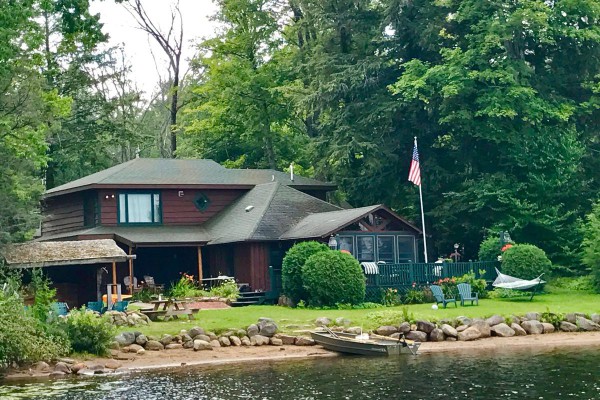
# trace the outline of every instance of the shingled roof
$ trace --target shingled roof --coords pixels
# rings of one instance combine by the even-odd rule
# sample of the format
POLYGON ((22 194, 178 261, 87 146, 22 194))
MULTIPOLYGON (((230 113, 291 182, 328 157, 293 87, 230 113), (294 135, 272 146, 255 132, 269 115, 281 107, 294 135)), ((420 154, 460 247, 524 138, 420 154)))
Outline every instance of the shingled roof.
POLYGON ((341 208, 276 182, 258 185, 212 219, 204 226, 212 238, 209 244, 214 244, 247 241, 264 241, 277 240, 289 227, 294 225, 308 214, 337 210, 341 208))
POLYGON ((15 268, 26 268, 81 264, 92 264, 114 262, 122 262, 128 259, 127 255, 112 239, 100 239, 96 240, 72 241, 38 242, 31 242, 23 244, 9 246, 3 253, 4 258, 9 266, 15 268))
POLYGON ((45 197, 51 197, 61 194, 79 191, 91 188, 113 188, 118 187, 137 188, 157 187, 200 188, 213 187, 246 188, 250 189, 256 185, 274 181, 288 186, 306 189, 335 190, 336 185, 296 175, 292 181, 289 174, 279 171, 268 169, 228 169, 212 160, 206 159, 153 159, 137 158, 46 191, 45 197))

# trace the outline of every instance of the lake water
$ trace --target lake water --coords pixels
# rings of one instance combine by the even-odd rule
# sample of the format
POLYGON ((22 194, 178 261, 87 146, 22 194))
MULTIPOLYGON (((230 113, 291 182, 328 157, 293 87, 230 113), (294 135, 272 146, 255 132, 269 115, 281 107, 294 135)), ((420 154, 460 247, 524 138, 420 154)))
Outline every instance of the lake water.
POLYGON ((254 399, 258 400, 277 399, 517 399, 600 399, 600 348, 589 350, 564 350, 556 352, 522 351, 512 354, 501 354, 474 352, 463 354, 422 354, 416 357, 409 356, 397 358, 368 358, 347 356, 314 360, 271 362, 211 367, 190 367, 180 370, 164 370, 115 376, 20 383, 6 383, 0 387, 0 399, 142 399, 146 400, 163 399, 169 400, 186 399, 254 399))

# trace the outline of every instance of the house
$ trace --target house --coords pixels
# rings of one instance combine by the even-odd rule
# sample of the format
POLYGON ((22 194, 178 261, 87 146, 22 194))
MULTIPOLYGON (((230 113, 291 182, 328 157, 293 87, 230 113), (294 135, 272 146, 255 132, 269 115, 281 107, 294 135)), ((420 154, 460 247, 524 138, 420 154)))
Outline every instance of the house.
MULTIPOLYGON (((96 239, 113 239, 130 258, 117 264, 114 282, 122 283, 125 276, 134 275, 140 280, 145 275, 153 276, 155 281, 166 284, 178 280, 181 273, 188 273, 202 279, 223 275, 234 276, 238 282, 247 284, 255 290, 266 291, 270 289, 269 265, 280 270, 284 254, 295 242, 311 239, 328 242, 333 235, 339 249, 349 251, 360 261, 404 262, 417 260, 417 241, 421 231, 383 205, 343 209, 326 201, 328 192, 337 189, 333 184, 268 169, 228 169, 211 160, 151 159, 138 158, 48 190, 43 197, 43 219, 39 241, 78 241, 96 239)), ((49 270, 54 281, 61 275, 49 270)), ((102 285, 111 278, 106 273, 102 285)))

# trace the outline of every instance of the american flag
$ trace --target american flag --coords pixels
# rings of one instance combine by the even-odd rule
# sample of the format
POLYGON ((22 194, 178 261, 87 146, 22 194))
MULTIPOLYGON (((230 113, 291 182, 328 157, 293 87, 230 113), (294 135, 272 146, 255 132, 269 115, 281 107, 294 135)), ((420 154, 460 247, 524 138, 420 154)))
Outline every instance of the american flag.
POLYGON ((416 139, 415 140, 412 157, 408 178, 408 180, 414 183, 415 185, 420 186, 421 184, 420 166, 418 153, 416 139))

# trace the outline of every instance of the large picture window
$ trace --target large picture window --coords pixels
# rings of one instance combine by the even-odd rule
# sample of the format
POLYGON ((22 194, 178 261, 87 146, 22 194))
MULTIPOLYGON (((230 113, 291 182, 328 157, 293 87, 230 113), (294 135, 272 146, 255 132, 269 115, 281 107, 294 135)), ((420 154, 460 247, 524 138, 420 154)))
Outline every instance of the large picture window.
POLYGON ((126 224, 154 224, 161 223, 160 193, 121 193, 119 196, 119 223, 126 224))
POLYGON ((366 261, 369 262, 375 261, 375 255, 374 236, 357 236, 357 248, 358 252, 357 257, 360 262, 366 261))
POLYGON ((394 236, 377 236, 378 261, 382 261, 388 263, 395 263, 395 257, 394 236))
POLYGON ((353 256, 355 255, 354 246, 354 237, 352 236, 339 236, 337 240, 338 242, 338 249, 341 250, 345 250, 350 252, 353 256))
POLYGON ((416 262, 415 256, 414 237, 410 236, 397 236, 398 246, 398 262, 402 263, 411 262, 416 262))

